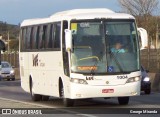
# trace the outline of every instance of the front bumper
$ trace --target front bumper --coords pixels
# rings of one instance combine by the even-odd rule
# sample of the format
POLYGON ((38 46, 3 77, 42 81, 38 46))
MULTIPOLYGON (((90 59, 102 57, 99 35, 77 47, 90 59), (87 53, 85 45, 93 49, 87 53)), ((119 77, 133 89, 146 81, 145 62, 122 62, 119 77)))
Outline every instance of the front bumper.
POLYGON ((1 81, 3 79, 14 79, 15 77, 15 75, 13 74, 1 74, 0 77, 1 81))
POLYGON ((141 84, 139 80, 138 82, 128 83, 123 85, 111 86, 99 86, 85 85, 73 83, 70 84, 70 89, 68 86, 68 94, 70 94, 66 97, 68 98, 75 99, 92 98, 107 97, 116 97, 127 96, 131 96, 140 95, 140 84, 141 84))

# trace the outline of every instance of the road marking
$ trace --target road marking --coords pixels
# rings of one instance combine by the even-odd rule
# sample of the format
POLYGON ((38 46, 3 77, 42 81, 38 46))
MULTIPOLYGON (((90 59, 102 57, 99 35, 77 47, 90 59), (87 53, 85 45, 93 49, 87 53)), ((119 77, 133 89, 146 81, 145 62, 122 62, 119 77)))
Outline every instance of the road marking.
MULTIPOLYGON (((84 114, 79 112, 62 109, 60 109, 56 107, 43 105, 41 104, 36 104, 28 102, 21 101, 10 99, 0 97, 0 100, 11 101, 11 102, 15 102, 18 103, 16 102, 29 105, 38 106, 44 108, 52 108, 58 111, 61 111, 66 112, 70 114, 74 114, 78 116, 91 117, 97 117, 89 114, 84 114)), ((65 108, 67 109, 67 107, 65 108)))
POLYGON ((86 114, 76 114, 80 116, 91 117, 97 117, 97 116, 86 114))
MULTIPOLYGON (((41 105, 41 104, 34 104, 34 103, 30 103, 30 102, 24 102, 25 101, 13 100, 13 99, 2 98, 2 97, 0 97, 0 100, 5 100, 5 101, 13 101, 13 102, 18 102, 18 103, 28 104, 28 105, 33 105, 33 106, 40 106, 40 107, 51 108, 50 106, 41 105)), ((53 107, 52 108, 53 108, 53 107)))
POLYGON ((156 92, 151 92, 152 95, 152 93, 155 94, 160 94, 160 92, 154 91, 156 92))
POLYGON ((0 87, 4 87, 8 85, 0 85, 0 87))

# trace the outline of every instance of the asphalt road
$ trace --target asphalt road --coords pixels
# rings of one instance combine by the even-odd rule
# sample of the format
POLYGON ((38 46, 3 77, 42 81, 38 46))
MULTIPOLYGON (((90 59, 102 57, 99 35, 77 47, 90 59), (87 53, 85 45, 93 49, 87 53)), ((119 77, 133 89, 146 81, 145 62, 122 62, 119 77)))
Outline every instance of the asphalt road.
POLYGON ((100 117, 104 117, 109 114, 111 114, 111 116, 120 116, 119 114, 123 115, 121 114, 128 114, 136 116, 137 115, 141 114, 141 116, 146 115, 146 112, 148 116, 151 115, 152 117, 154 116, 158 116, 159 115, 155 113, 160 113, 160 93, 158 92, 153 92, 149 95, 145 95, 142 91, 141 96, 131 97, 130 100, 129 104, 124 106, 118 104, 117 98, 105 99, 100 98, 96 99, 81 100, 77 100, 74 106, 75 107, 67 108, 63 107, 63 105, 62 100, 58 98, 50 97, 49 101, 45 101, 35 102, 32 101, 30 95, 24 91, 23 90, 20 85, 20 80, 15 80, 17 81, 0 81, 0 108, 38 108, 42 109, 43 107, 43 113, 51 115, 52 114, 59 114, 55 116, 59 116, 61 115, 70 116, 100 117), (153 114, 148 114, 151 113, 153 114))

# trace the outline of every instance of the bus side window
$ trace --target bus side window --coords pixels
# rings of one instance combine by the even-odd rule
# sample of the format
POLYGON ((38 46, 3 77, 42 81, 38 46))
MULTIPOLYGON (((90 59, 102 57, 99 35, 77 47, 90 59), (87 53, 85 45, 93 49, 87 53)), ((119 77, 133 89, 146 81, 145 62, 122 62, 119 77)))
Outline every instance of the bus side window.
POLYGON ((33 28, 35 27, 31 27, 30 38, 30 43, 29 41, 30 45, 29 43, 30 47, 29 49, 33 49, 33 43, 34 37, 33 36, 34 32, 33 34, 33 28))
POLYGON ((54 25, 52 23, 50 26, 50 29, 48 29, 48 34, 49 32, 48 37, 48 45, 47 43, 48 47, 49 48, 53 48, 53 43, 54 35, 53 28, 54 30, 54 25))
POLYGON ((48 24, 46 25, 44 25, 43 28, 43 33, 44 31, 43 36, 43 48, 46 48, 44 49, 48 48, 48 44, 47 46, 48 42, 49 36, 48 30, 50 30, 50 25, 48 24))
POLYGON ((55 35, 54 48, 58 48, 59 50, 60 46, 60 41, 61 27, 61 23, 57 23, 56 26, 55 35))
POLYGON ((46 32, 47 26, 45 24, 42 28, 42 33, 41 31, 42 34, 40 44, 40 49, 44 49, 45 47, 46 36, 46 32))
POLYGON ((55 48, 55 41, 56 29, 56 25, 55 24, 51 25, 53 26, 52 29, 52 48, 55 48))
POLYGON ((25 48, 26 43, 25 45, 26 40, 25 42, 26 38, 26 32, 27 34, 26 28, 23 28, 21 33, 22 35, 21 45, 21 49, 22 51, 25 50, 26 46, 25 48))
POLYGON ((36 46, 37 33, 37 31, 38 27, 36 25, 33 29, 33 33, 32 37, 33 37, 32 39, 32 43, 33 47, 31 48, 36 49, 37 49, 36 46))
POLYGON ((35 49, 39 49, 39 45, 40 35, 40 26, 37 27, 36 36, 35 49))
POLYGON ((51 26, 52 25, 48 24, 46 29, 46 33, 45 40, 46 38, 45 44, 45 48, 50 48, 48 44, 49 44, 50 34, 51 26))
POLYGON ((28 27, 27 29, 26 42, 25 41, 26 45, 26 49, 30 49, 30 39, 31 31, 31 27, 28 27))
POLYGON ((43 44, 42 40, 43 38, 43 26, 40 26, 39 32, 39 36, 38 41, 39 39, 38 44, 38 49, 41 49, 43 44))

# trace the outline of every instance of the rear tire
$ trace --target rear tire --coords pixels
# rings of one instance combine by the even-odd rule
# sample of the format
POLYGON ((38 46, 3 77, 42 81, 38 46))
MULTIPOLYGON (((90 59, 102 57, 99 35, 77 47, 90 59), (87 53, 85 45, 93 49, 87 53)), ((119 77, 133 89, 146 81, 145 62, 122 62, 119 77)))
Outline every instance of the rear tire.
POLYGON ((120 105, 127 105, 129 102, 129 97, 118 97, 118 101, 120 105))
POLYGON ((72 99, 65 98, 64 92, 64 88, 62 83, 61 85, 60 92, 60 96, 63 100, 63 105, 66 107, 70 107, 74 105, 74 100, 72 99))
POLYGON ((30 91, 31 97, 33 101, 40 101, 42 98, 42 96, 38 94, 34 94, 33 89, 33 83, 31 78, 30 83, 30 91))
POLYGON ((42 97, 42 101, 48 101, 49 100, 49 96, 45 96, 43 95, 42 97))

